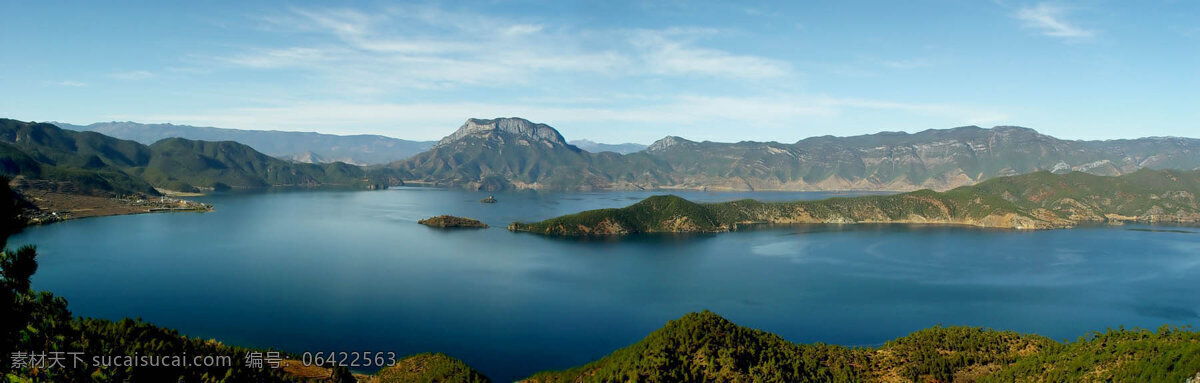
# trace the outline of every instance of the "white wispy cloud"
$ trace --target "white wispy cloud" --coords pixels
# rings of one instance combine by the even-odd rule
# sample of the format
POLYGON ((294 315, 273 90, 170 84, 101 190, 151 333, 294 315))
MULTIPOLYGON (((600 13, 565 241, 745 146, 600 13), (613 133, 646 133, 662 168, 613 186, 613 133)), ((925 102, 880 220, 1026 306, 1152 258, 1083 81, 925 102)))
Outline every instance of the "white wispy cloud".
POLYGON ((1067 8, 1049 3, 1039 3, 1035 5, 1022 7, 1017 12, 1016 17, 1022 21, 1025 27, 1035 30, 1044 35, 1068 39, 1083 39, 1095 37, 1096 31, 1085 29, 1066 20, 1067 8))
MULTIPOLYGON (((721 50, 698 47, 686 38, 679 38, 679 34, 696 34, 682 32, 678 30, 666 31, 643 31, 636 33, 631 40, 632 44, 640 49, 641 67, 646 68, 652 73, 660 75, 672 75, 695 74, 711 76, 751 79, 781 78, 790 76, 792 72, 790 65, 786 62, 758 56, 734 54, 721 50)), ((700 33, 711 33, 706 30, 700 33)))
POLYGON ((888 68, 905 70, 910 69, 914 69, 930 67, 934 65, 932 60, 925 58, 910 58, 912 59, 892 60, 885 60, 879 61, 879 64, 888 68))
POLYGON ((51 85, 66 87, 85 87, 89 85, 84 82, 68 80, 63 80, 61 81, 56 81, 48 83, 51 85))
POLYGON ((698 39, 714 31, 693 29, 584 31, 552 27, 536 22, 517 22, 475 14, 449 12, 436 7, 410 6, 372 13, 349 9, 316 10, 292 9, 289 13, 262 18, 274 30, 292 29, 327 38, 320 41, 285 47, 260 47, 222 57, 218 61, 235 66, 259 69, 297 68, 308 71, 345 90, 369 92, 473 86, 497 87, 530 83, 547 75, 562 75, 579 77, 632 76, 680 77, 701 76, 737 81, 786 77, 792 73, 787 63, 755 55, 733 53, 700 45, 698 39))
MULTIPOLYGON (((313 130, 338 134, 375 133, 410 139, 438 139, 470 117, 516 116, 552 124, 575 138, 605 138, 578 131, 608 126, 602 134, 649 141, 669 133, 703 140, 728 138, 728 127, 753 127, 755 137, 740 134, 740 138, 790 141, 804 137, 796 128, 816 124, 831 125, 840 118, 890 120, 890 116, 928 116, 948 124, 995 122, 1007 116, 1001 111, 968 105, 911 103, 865 98, 835 97, 803 92, 802 75, 791 63, 739 46, 718 45, 740 31, 682 26, 653 29, 622 28, 587 30, 543 20, 450 11, 436 6, 399 5, 371 10, 294 8, 260 18, 262 31, 279 35, 284 43, 240 46, 193 61, 214 71, 261 71, 294 77, 307 92, 296 92, 286 86, 273 92, 296 98, 246 102, 240 106, 174 113, 108 115, 104 119, 175 123, 249 129, 313 130), (429 101, 414 101, 430 94, 429 101)), ((932 65, 927 59, 873 60, 870 65, 906 69, 932 65)))
POLYGON ((261 49, 254 52, 226 57, 225 61, 232 64, 251 68, 264 69, 310 66, 325 61, 328 56, 329 51, 321 49, 298 47, 278 48, 261 49))
POLYGON ((119 80, 143 80, 153 78, 157 75, 149 71, 141 70, 135 71, 113 73, 108 76, 119 80))

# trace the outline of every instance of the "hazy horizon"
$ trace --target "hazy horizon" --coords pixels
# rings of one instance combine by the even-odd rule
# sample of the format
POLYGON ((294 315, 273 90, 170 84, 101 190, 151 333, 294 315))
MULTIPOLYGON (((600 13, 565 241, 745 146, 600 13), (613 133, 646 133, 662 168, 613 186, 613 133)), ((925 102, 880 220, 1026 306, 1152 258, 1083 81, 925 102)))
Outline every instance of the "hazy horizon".
MULTIPOLYGON (((943 127, 932 127, 917 131, 880 131, 868 133, 852 134, 817 134, 813 136, 798 137, 790 140, 757 140, 753 139, 721 140, 697 139, 676 134, 670 134, 645 142, 632 142, 628 139, 623 142, 608 142, 588 137, 572 137, 563 132, 563 137, 570 142, 589 142, 594 144, 615 145, 633 144, 640 145, 650 145, 660 139, 670 136, 680 137, 698 142, 706 141, 720 143, 755 142, 770 142, 790 144, 806 138, 822 137, 826 136, 841 137, 868 136, 879 133, 901 133, 914 134, 928 130, 953 130, 953 128, 976 126, 987 130, 998 127, 1024 127, 1055 138, 1070 140, 1108 140, 1150 138, 1187 138, 1200 139, 1200 137, 1186 136, 1136 136, 1095 139, 1060 137, 1039 130, 1035 127, 1008 124, 989 126, 966 125, 943 127)), ((262 130, 255 128, 245 128, 249 131, 267 131, 271 132, 333 134, 331 136, 379 136, 410 140, 414 142, 436 142, 458 129, 458 125, 446 130, 442 137, 431 139, 419 139, 404 137, 388 136, 388 134, 372 133, 349 133, 345 134, 314 131, 262 130)), ((39 121, 49 124, 63 124, 86 127, 99 124, 126 124, 187 126, 205 128, 229 128, 229 127, 182 124, 174 124, 170 122, 112 121, 97 121, 81 125, 74 121, 39 121)), ((512 118, 525 119, 518 116, 493 116, 493 118, 480 118, 476 117, 471 119, 489 120, 494 119, 512 118)), ((547 123, 557 131, 562 132, 562 128, 547 123)), ((527 119, 535 124, 544 124, 546 123, 527 119)))
POLYGON ((1087 140, 1190 135, 1200 114, 1200 100, 1191 90, 1200 87, 1200 29, 1191 21, 1200 4, 1166 1, 1151 5, 1081 1, 998 1, 963 3, 862 1, 851 4, 594 3, 486 2, 442 3, 325 3, 301 1, 281 6, 273 2, 112 5, 83 2, 51 3, 0 2, 0 12, 20 15, 1 28, 0 85, 19 90, 0 96, 0 116, 22 120, 61 121, 79 125, 115 120, 257 130, 308 131, 332 134, 373 134, 419 141, 439 140, 469 117, 517 116, 556 127, 568 138, 608 143, 648 143, 670 134, 700 141, 793 141, 812 136, 849 136, 887 131, 914 132, 963 126, 1021 125, 1058 138, 1087 140))

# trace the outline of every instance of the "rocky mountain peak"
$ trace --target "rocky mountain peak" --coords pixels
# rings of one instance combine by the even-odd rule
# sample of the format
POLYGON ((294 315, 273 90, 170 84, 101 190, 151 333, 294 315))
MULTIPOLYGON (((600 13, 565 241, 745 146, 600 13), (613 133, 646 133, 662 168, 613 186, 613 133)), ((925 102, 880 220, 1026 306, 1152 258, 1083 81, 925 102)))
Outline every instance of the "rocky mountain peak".
POLYGON ((663 150, 683 144, 691 144, 695 142, 676 136, 667 136, 651 144, 647 149, 647 151, 658 151, 663 150))
POLYGON ((1042 136, 1039 132, 1033 129, 1024 127, 1016 126, 996 126, 992 128, 993 132, 998 134, 1021 135, 1038 136, 1042 136))
POLYGON ((470 136, 481 136, 496 133, 506 133, 537 141, 547 142, 553 145, 569 145, 558 131, 545 124, 533 123, 523 118, 508 118, 482 119, 470 118, 455 132, 439 141, 437 147, 449 144, 470 136))

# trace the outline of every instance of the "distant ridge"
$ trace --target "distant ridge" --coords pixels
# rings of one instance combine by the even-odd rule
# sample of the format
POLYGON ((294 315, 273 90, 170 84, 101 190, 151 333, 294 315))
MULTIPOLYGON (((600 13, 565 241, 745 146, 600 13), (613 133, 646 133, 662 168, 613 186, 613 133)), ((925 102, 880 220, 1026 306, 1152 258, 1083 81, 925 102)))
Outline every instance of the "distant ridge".
MULTIPOLYGON (((781 191, 848 190, 912 191, 920 189, 947 190, 997 177, 1047 171, 1055 173, 1083 172, 1111 176, 1128 174, 1144 168, 1189 170, 1200 169, 1200 139, 1165 137, 1102 141, 1077 141, 1056 139, 1028 128, 1008 126, 985 128, 974 126, 927 130, 915 133, 889 132, 847 137, 822 136, 806 138, 793 143, 741 141, 736 143, 698 142, 675 136, 664 137, 642 150, 624 154, 612 151, 590 152, 568 142, 555 128, 516 117, 489 119, 470 119, 437 143, 425 142, 429 149, 402 160, 364 168, 343 164, 337 169, 329 168, 337 177, 300 182, 324 184, 368 183, 375 186, 397 186, 405 183, 486 190, 517 189, 568 190, 694 189, 703 190, 777 190, 781 191), (351 175, 362 176, 359 181, 349 181, 351 175)), ((137 179, 196 188, 213 187, 212 176, 227 177, 232 170, 213 171, 206 166, 195 166, 211 175, 187 181, 188 173, 164 174, 148 172, 127 159, 104 157, 110 152, 98 151, 96 157, 72 157, 70 168, 94 171, 121 170, 109 180, 138 189, 137 179), (120 180, 132 174, 135 180, 120 180)), ((4 165, 12 171, 53 163, 27 153, 13 153, 4 165)), ((313 150, 304 150, 282 158, 298 162, 329 162, 335 166, 343 159, 313 150)), ((246 187, 289 184, 283 181, 238 179, 246 187)), ((375 153, 361 147, 338 147, 350 153, 375 153)), ((310 134, 283 132, 238 131, 256 134, 310 134)), ((138 131, 149 129, 140 124, 132 124, 138 131)), ((341 140, 359 136, 329 136, 341 140)), ((69 152, 78 150, 65 147, 54 150, 69 152)))
POLYGON ((387 176, 356 166, 338 162, 327 164, 292 163, 268 156, 248 146, 232 141, 203 141, 178 138, 166 138, 148 146, 134 141, 117 139, 96 132, 67 130, 51 124, 0 119, 0 174, 15 178, 33 188, 75 194, 106 196, 116 194, 158 194, 155 188, 188 192, 219 189, 252 189, 274 187, 301 187, 334 186, 378 188, 393 182, 387 176))
POLYGON ((1191 170, 1200 168, 1200 139, 1165 137, 1102 141, 1062 140, 1025 127, 1001 126, 990 128, 967 126, 948 129, 931 129, 915 133, 890 132, 844 137, 825 136, 805 138, 793 143, 743 141, 738 143, 698 142, 675 136, 664 137, 642 150, 623 154, 612 151, 593 152, 566 142, 555 128, 518 118, 492 119, 470 119, 431 150, 387 166, 400 171, 397 176, 416 183, 494 190, 504 188, 567 190, 630 189, 771 190, 794 191, 817 190, 868 190, 909 191, 921 189, 946 190, 998 177, 1045 171, 1060 173, 1079 171, 1099 175, 1124 175, 1143 168, 1191 170))
POLYGON ((620 154, 628 154, 644 150, 648 147, 646 145, 634 143, 612 144, 600 143, 585 139, 578 140, 571 140, 569 143, 589 152, 595 153, 608 151, 620 154))
POLYGON ((117 138, 132 140, 148 145, 172 137, 209 141, 234 141, 251 146, 257 150, 275 157, 298 162, 315 163, 342 162, 359 165, 383 164, 407 158, 431 148, 434 143, 430 141, 412 141, 377 135, 336 135, 308 132, 298 132, 267 130, 247 130, 167 124, 144 124, 133 122, 114 122, 95 123, 88 125, 75 125, 63 123, 52 123, 63 128, 79 131, 93 131, 117 138))

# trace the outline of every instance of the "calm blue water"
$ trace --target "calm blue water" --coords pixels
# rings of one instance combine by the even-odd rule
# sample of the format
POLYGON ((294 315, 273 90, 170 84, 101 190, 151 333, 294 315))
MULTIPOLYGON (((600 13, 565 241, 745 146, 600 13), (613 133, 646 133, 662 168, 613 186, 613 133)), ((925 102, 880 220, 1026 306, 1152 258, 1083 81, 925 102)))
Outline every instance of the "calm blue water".
MULTIPOLYGON (((220 195, 201 198, 216 205, 217 212, 159 214, 95 218, 31 228, 9 239, 10 246, 35 242, 43 256, 33 286, 67 298, 75 315, 107 318, 137 317, 190 334, 246 346, 271 346, 291 351, 395 351, 399 355, 438 350, 462 359, 497 380, 524 377, 536 371, 576 366, 632 343, 687 312, 709 309, 743 325, 775 332, 792 341, 870 346, 935 324, 984 326, 1038 333, 1060 340, 1119 325, 1155 328, 1163 324, 1200 324, 1200 230, 1140 231, 1135 226, 1030 232, 906 226, 798 226, 694 237, 639 237, 621 241, 564 240, 507 232, 504 227, 513 220, 536 220, 592 208, 625 206, 652 194, 644 192, 498 194, 499 204, 478 204, 485 193, 404 188, 384 191, 322 191, 220 195), (488 230, 440 231, 415 224, 418 219, 442 213, 474 217, 494 226, 488 230)), ((692 200, 714 201, 740 199, 785 200, 826 197, 821 193, 682 193, 692 200)))

